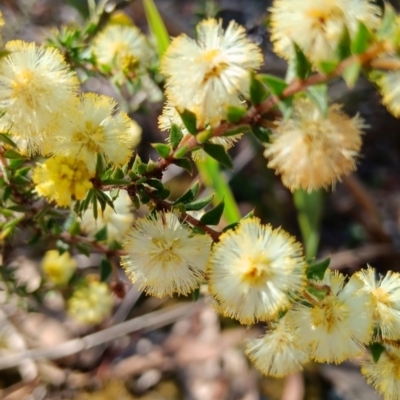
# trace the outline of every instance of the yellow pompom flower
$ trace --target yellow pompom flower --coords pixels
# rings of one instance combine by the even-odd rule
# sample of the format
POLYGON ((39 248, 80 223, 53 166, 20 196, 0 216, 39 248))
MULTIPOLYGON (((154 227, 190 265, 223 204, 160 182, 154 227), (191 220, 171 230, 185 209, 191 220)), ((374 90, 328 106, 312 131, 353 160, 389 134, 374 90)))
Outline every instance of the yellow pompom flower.
POLYGON ((363 269, 354 275, 361 280, 363 284, 362 291, 371 295, 373 304, 372 309, 371 308, 375 322, 379 327, 382 338, 392 340, 400 340, 400 274, 390 271, 383 277, 377 280, 375 274, 375 269, 369 267, 367 270, 363 269))
POLYGON ((297 331, 297 344, 304 349, 309 348, 311 358, 318 362, 330 362, 339 363, 347 359, 353 358, 361 354, 363 344, 369 344, 373 333, 372 300, 370 295, 359 291, 363 284, 353 276, 345 286, 345 276, 335 271, 327 270, 323 280, 318 284, 331 288, 323 299, 314 298, 314 304, 306 305, 297 302, 285 316, 291 327, 297 331))
MULTIPOLYGON (((127 192, 123 190, 121 190, 117 199, 113 201, 114 209, 107 205, 103 212, 99 204, 98 209, 98 216, 96 220, 94 218, 92 205, 83 213, 80 222, 81 230, 92 237, 100 230, 107 226, 107 242, 117 241, 121 241, 132 225, 134 220, 134 216, 132 212, 132 202, 127 192)), ((104 193, 109 196, 108 192, 104 193)))
POLYGON ((126 68, 136 68, 140 66, 146 67, 153 54, 152 50, 149 45, 146 38, 136 26, 109 25, 101 33, 97 35, 93 43, 93 52, 100 64, 115 66, 119 70, 123 70, 126 68))
POLYGON ((85 164, 83 162, 72 157, 55 156, 50 158, 45 162, 36 166, 33 172, 33 180, 36 192, 50 201, 55 201, 59 206, 64 207, 70 206, 72 199, 80 200, 84 199, 88 191, 93 186, 90 180, 92 176, 88 171, 85 164))
POLYGON ((207 272, 210 292, 215 298, 217 303, 217 310, 225 316, 237 319, 244 324, 251 324, 259 320, 269 320, 275 318, 280 310, 284 310, 291 306, 293 299, 302 289, 305 284, 305 263, 301 246, 295 239, 280 228, 274 230, 270 225, 261 225, 259 218, 250 218, 241 221, 238 227, 234 230, 229 230, 221 235, 219 242, 214 245, 212 251, 207 272))
POLYGON ((368 383, 372 385, 382 396, 384 400, 400 400, 400 350, 398 346, 385 344, 385 351, 380 356, 379 360, 375 363, 370 354, 361 364, 361 372, 367 379, 368 383))
MULTIPOLYGON (((171 102, 167 101, 167 102, 163 108, 162 114, 158 117, 158 126, 161 131, 170 131, 173 124, 177 125, 185 136, 189 134, 176 108, 171 102)), ((211 143, 223 145, 226 150, 230 149, 242 136, 242 134, 232 135, 234 136, 224 137, 212 137, 210 140, 211 143)), ((206 154, 203 149, 199 149, 192 152, 192 156, 193 160, 198 160, 200 161, 205 160, 206 154)))
POLYGON ((286 59, 291 59, 294 55, 293 41, 301 48, 309 60, 315 63, 324 60, 331 60, 335 58, 335 52, 346 26, 352 38, 356 32, 359 21, 363 22, 367 27, 373 30, 379 26, 381 13, 380 8, 371 0, 275 0, 271 9, 271 38, 276 53, 286 59))
POLYGON ((207 235, 199 235, 193 234, 192 230, 180 222, 176 214, 168 212, 157 214, 148 218, 137 219, 132 229, 126 236, 123 246, 128 255, 121 257, 121 263, 128 277, 138 285, 139 290, 143 290, 147 293, 158 297, 162 297, 176 293, 180 295, 187 295, 197 288, 204 277, 211 246, 211 238, 207 235))
POLYGON ((232 105, 237 105, 241 103, 240 96, 248 96, 250 81, 250 71, 259 68, 263 60, 260 49, 247 38, 245 29, 232 21, 224 32, 221 22, 214 19, 209 19, 199 23, 197 29, 198 39, 196 41, 184 35, 175 38, 167 50, 161 65, 161 71, 166 77, 167 98, 181 111, 186 108, 196 114, 198 127, 202 127, 207 124, 214 126, 226 117, 226 107, 232 105))
POLYGON ((362 129, 366 127, 358 115, 352 118, 343 113, 340 105, 336 104, 330 106, 326 117, 323 116, 317 106, 309 98, 303 98, 295 101, 292 115, 290 119, 278 122, 278 126, 271 136, 271 143, 267 144, 264 156, 269 160, 268 167, 275 169, 276 173, 281 175, 283 184, 291 190, 302 189, 309 191, 332 185, 344 175, 348 174, 356 168, 356 162, 362 143, 362 129))
POLYGON ((141 129, 136 122, 130 119, 126 113, 121 111, 117 111, 117 104, 115 100, 107 96, 90 93, 86 93, 82 95, 80 103, 75 111, 75 115, 69 121, 65 121, 64 127, 55 138, 51 142, 52 153, 74 158, 83 161, 86 165, 90 173, 95 173, 97 154, 101 154, 105 157, 106 161, 111 162, 115 165, 121 165, 128 161, 132 154, 133 148, 139 143, 141 135, 141 129))
POLYGON ((55 118, 68 112, 75 101, 75 97, 79 84, 78 80, 74 73, 70 71, 61 54, 58 50, 20 41, 7 42, 6 49, 12 53, 0 60, 0 111, 6 112, 0 119, 0 130, 11 134, 13 139, 19 146, 21 151, 29 155, 39 152, 55 118))
POLYGON ((267 331, 265 335, 258 339, 252 339, 247 341, 245 352, 257 369, 261 371, 265 375, 277 377, 282 377, 302 370, 304 365, 309 359, 308 353, 298 346, 296 331, 286 323, 285 316, 276 324, 272 324, 272 329, 267 331))
POLYGON ((67 310, 69 315, 82 323, 93 324, 97 324, 101 322, 111 313, 114 302, 110 291, 108 287, 105 283, 96 281, 89 281, 77 288, 73 293, 71 297, 68 301, 67 310))
POLYGON ((66 285, 74 273, 77 266, 76 262, 67 251, 61 254, 56 250, 51 250, 46 252, 41 264, 42 268, 44 274, 46 279, 50 282, 56 285, 66 285))

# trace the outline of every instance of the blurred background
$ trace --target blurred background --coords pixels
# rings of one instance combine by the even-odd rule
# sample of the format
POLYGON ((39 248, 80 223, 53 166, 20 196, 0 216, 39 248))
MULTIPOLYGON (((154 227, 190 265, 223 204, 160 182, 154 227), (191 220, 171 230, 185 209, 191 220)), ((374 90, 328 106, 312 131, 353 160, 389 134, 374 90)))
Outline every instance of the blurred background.
MULTIPOLYGON (((77 324, 66 316, 57 296, 50 293, 45 302, 34 302, 34 294, 40 279, 39 268, 43 247, 28 251, 22 245, 13 251, 14 271, 29 298, 17 298, 23 305, 2 296, 0 307, 0 346, 6 353, 11 339, 20 351, 36 347, 53 348, 73 338, 89 335, 140 316, 145 318, 143 327, 139 324, 117 339, 105 341, 99 346, 64 357, 54 356, 54 361, 37 361, 27 358, 16 366, 0 371, 0 399, 65 399, 88 400, 92 399, 201 400, 321 400, 371 400, 380 398, 359 373, 357 361, 344 363, 340 366, 308 364, 303 373, 280 379, 267 378, 255 371, 243 353, 244 339, 259 336, 263 331, 262 324, 247 329, 233 321, 219 317, 205 299, 198 302, 177 298, 160 300, 144 296, 124 278, 127 295, 122 299, 115 299, 114 313, 102 325, 91 327, 77 324), (9 311, 13 307, 19 310, 14 313, 9 311)), ((349 115, 361 114, 368 126, 357 171, 330 190, 318 194, 322 199, 320 210, 316 210, 318 243, 317 258, 331 257, 331 267, 349 274, 370 264, 383 274, 389 270, 400 271, 400 124, 380 103, 380 96, 371 84, 362 78, 351 91, 340 79, 330 85, 331 100, 343 103, 349 115)), ((292 195, 266 165, 261 146, 248 135, 231 151, 235 166, 234 172, 225 173, 243 216, 255 207, 255 213, 261 220, 283 228, 302 240, 299 218, 301 213, 296 207, 292 195)), ((206 16, 221 17, 226 25, 232 18, 246 27, 249 37, 263 48, 265 59, 263 71, 285 77, 286 63, 273 54, 266 23, 270 1, 254 0, 155 0, 170 35, 176 36, 183 32, 193 37, 196 23, 206 16)), ((0 8, 6 24, 2 31, 3 43, 14 38, 42 43, 54 26, 84 24, 88 11, 86 0, 0 0, 0 8)), ((142 142, 138 150, 142 159, 157 158, 148 143, 164 141, 166 136, 157 128, 157 118, 162 109, 163 101, 147 102, 138 92, 129 107, 130 114, 143 128, 142 142)), ((180 196, 197 177, 171 167, 163 177, 174 197, 180 196)), ((126 1, 121 8, 145 34, 149 32, 141 0, 126 1)), ((121 99, 105 79, 91 78, 85 82, 84 89, 106 94, 121 99)), ((98 254, 89 256, 75 255, 79 268, 96 273, 99 260, 98 254)), ((391 1, 399 9, 400 1, 391 1)))

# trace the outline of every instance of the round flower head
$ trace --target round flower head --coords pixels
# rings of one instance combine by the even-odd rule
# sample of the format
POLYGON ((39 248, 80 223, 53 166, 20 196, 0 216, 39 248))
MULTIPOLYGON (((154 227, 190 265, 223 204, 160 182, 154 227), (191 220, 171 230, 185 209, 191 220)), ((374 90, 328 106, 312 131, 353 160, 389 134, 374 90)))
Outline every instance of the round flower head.
POLYGON ((273 319, 279 311, 290 307, 292 299, 303 287, 305 280, 304 274, 305 266, 301 245, 295 241, 295 239, 279 228, 274 230, 270 225, 261 225, 259 218, 250 218, 241 221, 238 227, 234 230, 229 230, 221 235, 219 242, 214 245, 210 258, 208 271, 210 292, 217 300, 217 308, 223 315, 238 319, 242 324, 251 324, 258 320, 266 320, 273 319))
POLYGON ((374 319, 380 330, 381 335, 383 339, 400 340, 400 274, 389 271, 385 276, 377 280, 375 276, 375 271, 372 267, 367 269, 362 270, 356 273, 356 277, 362 281, 363 285, 362 290, 372 296, 373 307, 372 307, 374 319))
POLYGON ((152 54, 151 49, 145 37, 136 26, 110 25, 100 33, 95 39, 93 45, 93 51, 97 59, 100 64, 114 66, 121 71, 127 68, 134 68, 140 65, 146 66, 152 54))
POLYGON ((196 114, 198 127, 202 127, 207 124, 216 125, 226 116, 226 107, 230 105, 240 105, 240 95, 247 96, 250 84, 250 71, 259 67, 263 59, 262 55, 258 47, 247 38, 245 29, 232 21, 224 33, 222 26, 222 20, 218 22, 214 19, 208 19, 200 23, 197 27, 198 40, 196 41, 184 35, 175 38, 167 50, 161 65, 161 71, 166 77, 167 96, 179 110, 188 109, 196 114))
POLYGON ((400 350, 397 346, 385 344, 385 351, 380 355, 379 360, 375 363, 370 354, 361 364, 361 372, 367 379, 368 383, 372 385, 382 396, 384 400, 400 400, 400 350))
POLYGON ((391 71, 383 74, 381 78, 377 82, 381 92, 382 96, 382 102, 395 117, 400 117, 400 71, 391 71))
POLYGON ((72 156, 85 162, 90 173, 95 173, 97 154, 101 154, 105 157, 106 161, 110 161, 117 165, 121 165, 128 161, 132 153, 133 148, 140 142, 141 128, 122 111, 116 112, 117 102, 110 97, 97 95, 92 93, 86 93, 82 97, 74 118, 69 123, 65 120, 65 129, 61 130, 60 134, 52 142, 52 150, 54 154, 61 154, 65 156, 72 156))
POLYGON ((247 355, 254 364, 256 368, 266 375, 277 377, 282 377, 299 371, 303 369, 303 365, 307 362, 309 358, 307 352, 297 346, 297 337, 296 332, 288 325, 283 317, 277 324, 262 337, 258 339, 248 340, 245 351, 247 355))
POLYGON ((330 362, 339 363, 347 359, 355 357, 361 353, 363 344, 369 343, 373 329, 373 321, 371 313, 371 296, 365 293, 360 293, 361 283, 357 278, 353 277, 344 286, 345 277, 336 271, 327 270, 321 285, 330 287, 330 290, 322 300, 315 299, 314 304, 307 306, 298 302, 286 315, 289 324, 298 332, 297 344, 303 348, 309 348, 313 358, 318 362, 330 362))
POLYGON ((271 9, 271 39, 274 44, 274 49, 277 54, 287 59, 293 58, 294 52, 293 41, 297 44, 311 61, 315 63, 324 60, 331 60, 335 58, 335 52, 346 26, 351 36, 356 33, 359 21, 363 22, 368 28, 373 29, 378 28, 380 21, 380 8, 371 0, 275 0, 271 9))
POLYGON ((128 255, 121 257, 121 262, 127 274, 133 282, 137 282, 139 288, 154 296, 161 297, 175 293, 182 295, 187 295, 197 288, 204 276, 211 245, 211 238, 207 235, 195 235, 190 228, 183 225, 174 213, 159 213, 151 217, 138 219, 135 223, 132 230, 128 233, 123 244, 124 249, 128 255))
POLYGON ((72 198, 79 200, 83 200, 88 190, 92 188, 92 183, 90 180, 91 176, 87 170, 86 166, 83 162, 72 157, 55 156, 48 159, 45 163, 37 165, 34 170, 32 179, 35 185, 35 189, 38 194, 46 198, 50 201, 55 201, 59 206, 64 207, 70 206, 72 198))
POLYGON ((295 101, 292 115, 290 119, 280 121, 277 128, 271 136, 271 143, 266 145, 264 156, 269 160, 268 167, 275 169, 281 176, 283 184, 293 191, 300 188, 309 191, 330 186, 343 176, 354 170, 356 166, 356 159, 362 145, 361 134, 361 129, 365 127, 361 119, 357 116, 350 118, 341 111, 341 106, 337 104, 330 106, 326 118, 321 113, 317 106, 309 98, 303 98, 295 101))
POLYGON ((102 282, 93 281, 91 282, 87 282, 83 285, 75 290, 68 302, 68 313, 70 316, 83 323, 92 324, 97 324, 103 321, 111 312, 113 305, 113 299, 110 291, 107 285, 102 282))
MULTIPOLYGON (((161 114, 158 119, 158 126, 161 131, 169 131, 173 124, 177 125, 180 129, 185 137, 189 133, 184 125, 182 120, 177 109, 173 106, 171 102, 167 101, 165 105, 161 114)), ((242 134, 232 135, 234 136, 224 137, 212 137, 210 140, 211 143, 223 145, 226 150, 230 149, 241 138, 242 134)), ((206 154, 203 149, 199 149, 192 152, 192 156, 193 160, 205 160, 206 154)))
MULTIPOLYGON (((82 215, 80 224, 82 231, 93 237, 100 230, 107 226, 107 242, 111 243, 113 241, 122 241, 123 238, 132 225, 134 218, 132 211, 132 202, 127 192, 123 190, 121 190, 117 199, 113 201, 114 207, 114 211, 108 204, 102 213, 99 205, 98 210, 99 210, 97 220, 94 219, 92 205, 82 215)), ((108 192, 104 193, 109 196, 108 192)))
POLYGON ((79 84, 75 74, 70 71, 58 49, 39 47, 32 43, 27 43, 20 41, 13 41, 6 44, 6 49, 12 53, 0 60, 0 110, 5 113, 0 119, 0 129, 9 133, 19 146, 21 151, 29 155, 39 152, 47 132, 55 116, 61 114, 75 103, 75 95, 79 84))
POLYGON ((45 276, 47 280, 56 285, 63 285, 67 284, 71 277, 74 273, 77 266, 76 261, 72 258, 68 252, 61 254, 56 250, 47 251, 42 261, 42 269, 45 276))

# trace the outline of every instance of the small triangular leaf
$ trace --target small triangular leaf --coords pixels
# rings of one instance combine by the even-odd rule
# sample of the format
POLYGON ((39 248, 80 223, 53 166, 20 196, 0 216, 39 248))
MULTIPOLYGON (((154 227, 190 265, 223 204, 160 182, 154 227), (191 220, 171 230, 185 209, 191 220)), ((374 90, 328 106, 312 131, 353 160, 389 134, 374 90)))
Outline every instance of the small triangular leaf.
POLYGON ((223 145, 216 144, 210 143, 205 143, 203 146, 204 151, 217 161, 223 166, 230 169, 233 169, 233 163, 230 157, 226 151, 223 145))
POLYGON ((177 124, 172 124, 171 127, 169 135, 169 139, 172 149, 174 150, 176 149, 183 138, 184 136, 181 130, 177 124))
POLYGON ((246 113, 248 111, 243 107, 233 106, 229 106, 227 109, 227 120, 232 123, 235 124, 237 124, 242 118, 246 113))
POLYGON ((221 201, 215 208, 211 210, 206 213, 200 218, 200 222, 201 222, 206 225, 218 225, 222 216, 224 208, 224 201, 221 201))
POLYGON ((275 76, 267 74, 259 74, 258 77, 265 85, 267 85, 271 92, 278 97, 282 95, 283 91, 285 90, 288 85, 285 81, 275 76))
POLYGON ((107 225, 106 225, 98 231, 94 236, 94 239, 99 242, 102 241, 107 241, 108 234, 107 231, 107 225))
POLYGON ((325 117, 327 116, 328 106, 328 90, 327 85, 323 84, 318 84, 320 85, 314 85, 307 88, 307 93, 309 97, 318 107, 322 115, 325 117))
POLYGON ((349 88, 353 88, 359 76, 361 69, 361 62, 357 60, 357 61, 352 62, 350 65, 345 68, 342 74, 342 76, 346 83, 349 88))
POLYGON ((294 64, 295 70, 296 72, 296 76, 301 79, 304 79, 311 75, 312 69, 311 63, 310 63, 300 47, 295 43, 294 44, 295 53, 294 64))
POLYGON ((384 346, 380 343, 378 342, 374 342, 369 345, 369 349, 370 349, 373 360, 376 364, 379 361, 380 357, 385 350, 386 350, 384 346))
POLYGON ((176 165, 184 169, 189 172, 190 175, 192 175, 193 171, 193 167, 191 161, 187 158, 179 158, 181 159, 176 159, 172 162, 176 165))
POLYGON ((112 266, 109 260, 109 259, 104 257, 101 261, 100 266, 100 281, 103 282, 107 280, 107 279, 110 275, 112 271, 112 266))
POLYGON ((184 204, 192 202, 196 197, 199 191, 200 187, 199 181, 196 181, 188 191, 187 191, 174 202, 174 204, 180 203, 184 203, 184 204))
POLYGON ((163 159, 168 158, 169 155, 171 151, 171 147, 169 145, 161 143, 152 143, 151 145, 163 159))
POLYGON ((210 195, 203 198, 199 199, 187 204, 185 204, 185 207, 186 211, 197 211, 201 210, 211 203, 213 200, 215 195, 214 193, 210 195))
POLYGON ((188 131, 188 132, 192 134, 196 134, 197 132, 197 122, 196 115, 192 112, 186 109, 180 114, 183 123, 188 131))
POLYGON ((251 130, 252 130, 253 135, 262 143, 270 143, 270 136, 272 132, 270 129, 258 126, 252 126, 251 130))
POLYGON ((306 273, 308 279, 311 280, 319 281, 323 280, 325 273, 328 268, 330 264, 330 258, 329 258, 317 263, 313 263, 308 266, 306 273))
POLYGON ((262 103, 268 96, 269 93, 263 83, 259 80, 257 78, 254 74, 251 74, 250 89, 250 97, 251 101, 254 105, 258 105, 262 103))
POLYGON ((365 52, 369 46, 369 42, 371 38, 371 33, 364 23, 363 22, 359 20, 358 23, 358 28, 356 33, 351 43, 351 52, 354 54, 360 54, 365 52))
POLYGON ((351 40, 349 32, 348 27, 344 25, 341 37, 337 46, 335 50, 336 56, 340 61, 343 60, 351 55, 351 40))

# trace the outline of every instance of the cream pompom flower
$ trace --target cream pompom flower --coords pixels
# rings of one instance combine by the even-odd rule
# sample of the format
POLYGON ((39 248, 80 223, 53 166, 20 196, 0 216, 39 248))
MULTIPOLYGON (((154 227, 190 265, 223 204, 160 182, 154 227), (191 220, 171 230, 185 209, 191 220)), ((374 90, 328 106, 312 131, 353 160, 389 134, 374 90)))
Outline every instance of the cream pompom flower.
POLYGON ((217 310, 226 316, 237 319, 244 324, 250 324, 260 320, 269 320, 275 318, 277 313, 290 307, 294 297, 301 291, 305 283, 305 264, 301 245, 292 237, 280 228, 274 230, 270 225, 261 225, 259 218, 250 218, 241 221, 238 227, 234 230, 229 230, 220 236, 220 241, 214 245, 210 258, 208 270, 210 293, 216 298, 217 310))
POLYGON ((101 322, 111 313, 114 302, 110 291, 108 287, 105 283, 96 281, 87 281, 75 290, 72 295, 68 300, 67 309, 69 315, 80 322, 90 324, 97 324, 101 322))
MULTIPOLYGON (((189 133, 183 123, 178 111, 171 102, 167 101, 167 102, 163 108, 162 114, 158 117, 158 126, 161 131, 170 131, 173 124, 177 125, 180 129, 185 137, 189 133)), ((212 137, 210 140, 211 143, 223 145, 226 150, 230 149, 242 136, 242 134, 238 134, 227 137, 212 137)), ((199 149, 192 152, 192 156, 193 160, 199 160, 201 161, 205 159, 206 155, 203 149, 199 149)))
POLYGON ((93 43, 93 52, 100 64, 115 66, 118 69, 122 70, 128 67, 132 67, 147 66, 153 54, 152 50, 149 45, 146 38, 136 26, 109 25, 101 33, 97 35, 93 43))
POLYGON ((373 319, 371 314, 372 300, 370 295, 359 291, 362 285, 359 279, 352 277, 345 285, 345 276, 335 271, 327 270, 321 285, 329 287, 329 291, 323 299, 315 299, 314 304, 306 305, 298 303, 286 314, 287 321, 298 334, 298 345, 305 349, 310 348, 310 356, 318 362, 330 362, 339 363, 347 359, 353 358, 361 354, 363 344, 369 344, 373 331, 373 319))
POLYGON ((36 166, 33 172, 32 178, 35 185, 35 189, 38 194, 46 198, 50 201, 55 201, 59 206, 64 207, 70 206, 72 199, 83 200, 86 195, 88 190, 92 188, 93 184, 90 180, 92 176, 87 169, 83 162, 72 157, 55 156, 50 158, 43 163, 36 166))
POLYGON ((277 377, 282 377, 302 370, 304 365, 309 359, 308 353, 298 346, 296 331, 291 328, 286 322, 284 316, 277 324, 273 324, 271 330, 267 331, 265 335, 258 339, 252 339, 247 341, 245 352, 257 369, 261 371, 265 375, 277 377))
POLYGON ((352 118, 343 113, 339 104, 330 105, 326 118, 321 113, 317 106, 309 98, 301 98, 294 102, 293 114, 290 119, 280 121, 275 131, 271 136, 271 143, 267 144, 264 156, 269 160, 268 166, 280 174, 284 185, 293 191, 300 188, 309 191, 332 185, 344 175, 348 174, 356 168, 356 162, 362 143, 362 129, 366 127, 358 115, 352 118))
POLYGON ((158 297, 162 297, 176 293, 180 295, 187 295, 197 288, 204 277, 212 241, 208 235, 199 235, 193 234, 192 230, 180 222, 176 214, 169 212, 157 214, 148 218, 141 218, 136 221, 132 229, 126 236, 123 246, 128 255, 121 257, 121 262, 129 278, 138 284, 139 288, 147 293, 158 297))
POLYGON ((80 104, 78 105, 73 118, 68 121, 64 121, 64 128, 60 130, 59 135, 54 138, 51 144, 52 153, 66 156, 70 156, 83 161, 87 166, 90 173, 95 173, 97 154, 101 154, 105 157, 106 161, 111 162, 115 165, 121 165, 128 161, 132 153, 134 147, 139 143, 141 134, 141 129, 138 124, 129 118, 127 114, 121 111, 117 111, 117 104, 115 100, 107 96, 90 93, 86 93, 82 95, 80 104))
POLYGON ((293 58, 294 52, 293 41, 297 44, 311 61, 315 63, 324 60, 332 60, 335 56, 335 52, 346 26, 351 36, 356 33, 359 21, 363 22, 369 29, 375 29, 379 26, 381 13, 380 8, 371 0, 275 0, 271 9, 271 39, 274 44, 274 49, 277 54, 287 59, 293 58))
POLYGON ((66 285, 74 273, 77 267, 76 261, 72 258, 68 252, 60 254, 58 250, 50 250, 46 252, 42 261, 42 269, 45 276, 47 280, 56 285, 66 285))
POLYGON ((248 39, 244 28, 232 21, 224 32, 221 22, 214 19, 208 19, 200 23, 197 27, 198 40, 196 41, 184 35, 178 37, 174 39, 166 52, 161 65, 161 71, 166 77, 166 91, 168 99, 181 111, 186 108, 196 114, 198 127, 203 127, 207 124, 214 126, 226 117, 226 108, 231 105, 240 105, 240 95, 247 96, 249 91, 250 81, 250 71, 259 68, 263 59, 260 49, 248 39))
POLYGON ((385 351, 380 356, 378 361, 374 362, 371 355, 361 363, 361 373, 367 378, 367 382, 373 386, 382 396, 384 400, 400 400, 400 350, 398 346, 390 345, 385 344, 385 351))
MULTIPOLYGON (((131 227, 134 220, 134 216, 132 212, 132 202, 127 192, 121 189, 117 199, 113 201, 114 209, 112 209, 108 204, 102 213, 100 206, 98 208, 98 216, 96 220, 94 219, 92 205, 82 214, 80 221, 80 226, 83 232, 87 233, 89 236, 94 237, 95 234, 106 226, 107 228, 107 242, 111 243, 113 241, 121 241, 131 227)), ((108 192, 104 193, 109 196, 108 192)))
POLYGON ((390 271, 383 277, 376 279, 375 273, 375 269, 369 268, 366 270, 361 270, 354 275, 361 280, 363 284, 362 290, 372 296, 373 307, 372 308, 375 321, 380 329, 380 333, 383 339, 396 340, 400 340, 400 274, 390 271))
POLYGON ((56 49, 40 47, 34 44, 21 41, 13 41, 6 44, 6 49, 12 53, 0 60, 0 110, 5 113, 0 119, 0 129, 11 134, 14 141, 19 145, 22 152, 29 155, 39 152, 55 118, 68 112, 75 102, 75 97, 79 84, 78 80, 74 73, 70 71, 60 52, 56 49))

